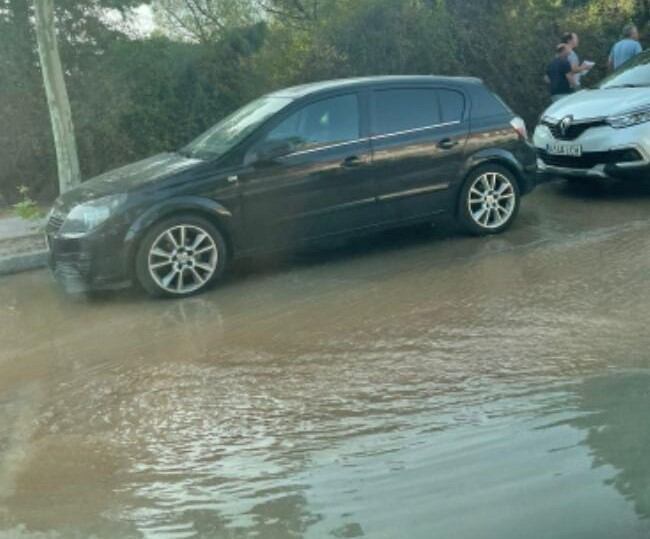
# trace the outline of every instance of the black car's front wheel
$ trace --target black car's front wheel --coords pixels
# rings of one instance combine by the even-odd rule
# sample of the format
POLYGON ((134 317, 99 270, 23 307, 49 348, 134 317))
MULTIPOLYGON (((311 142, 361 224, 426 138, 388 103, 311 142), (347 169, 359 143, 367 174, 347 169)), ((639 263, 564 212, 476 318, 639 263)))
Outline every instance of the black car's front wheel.
POLYGON ((135 266, 138 281, 149 294, 156 296, 182 297, 195 294, 205 289, 217 279, 224 271, 228 255, 225 241, 221 233, 212 223, 200 217, 191 214, 172 217, 156 224, 146 233, 138 249, 135 266))
POLYGON ((459 220, 464 229, 473 234, 482 235, 500 233, 510 226, 517 216, 520 202, 520 194, 516 179, 510 171, 498 165, 486 165, 471 172, 464 183, 459 200, 459 220))

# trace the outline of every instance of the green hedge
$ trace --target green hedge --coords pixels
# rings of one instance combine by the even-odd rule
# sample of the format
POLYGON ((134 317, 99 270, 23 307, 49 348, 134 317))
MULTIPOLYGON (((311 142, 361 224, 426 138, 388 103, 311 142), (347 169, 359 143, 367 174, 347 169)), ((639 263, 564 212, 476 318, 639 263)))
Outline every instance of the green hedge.
MULTIPOLYGON (((239 105, 269 90, 317 79, 379 74, 430 74, 469 75, 481 77, 532 125, 549 99, 542 77, 561 31, 574 30, 581 34, 581 55, 600 64, 586 82, 596 82, 603 74, 608 51, 624 23, 635 19, 642 27, 647 16, 645 2, 629 0, 562 1, 546 0, 322 0, 318 17, 299 21, 283 16, 265 16, 256 25, 217 32, 219 39, 204 43, 179 43, 160 35, 144 40, 131 40, 115 32, 102 34, 102 40, 66 40, 62 48, 84 178, 151 154, 179 147, 239 105)), ((7 202, 18 199, 17 186, 28 185, 35 196, 46 201, 56 195, 56 168, 48 116, 30 31, 0 19, 0 59, 3 70, 0 89, 0 194, 7 202)))

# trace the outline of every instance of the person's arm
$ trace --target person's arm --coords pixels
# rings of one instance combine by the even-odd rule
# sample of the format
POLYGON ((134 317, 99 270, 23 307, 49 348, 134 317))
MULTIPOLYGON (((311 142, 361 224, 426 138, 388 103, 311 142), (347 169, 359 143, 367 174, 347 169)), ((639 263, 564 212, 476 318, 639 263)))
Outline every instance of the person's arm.
POLYGON ((569 84, 571 88, 575 88, 579 85, 577 85, 576 75, 572 70, 565 75, 569 84))
POLYGON ((566 78, 571 88, 575 88, 577 85, 576 76, 572 66, 568 59, 562 64, 562 72, 566 78))
POLYGON ((576 74, 582 73, 590 69, 589 66, 585 65, 585 63, 581 64, 583 65, 577 65, 571 64, 571 73, 576 74))
POLYGON ((580 65, 577 60, 577 56, 572 56, 570 61, 569 59, 572 71, 572 73, 577 74, 582 73, 588 70, 590 68, 584 64, 584 63, 580 65))

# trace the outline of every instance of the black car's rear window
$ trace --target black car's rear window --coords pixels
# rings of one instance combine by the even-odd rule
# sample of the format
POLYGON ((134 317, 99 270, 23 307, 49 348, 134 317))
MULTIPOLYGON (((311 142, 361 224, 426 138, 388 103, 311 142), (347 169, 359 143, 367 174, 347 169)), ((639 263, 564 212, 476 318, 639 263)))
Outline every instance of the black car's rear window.
POLYGON ((435 89, 392 89, 374 91, 373 109, 373 135, 379 135, 390 134, 432 126, 441 123, 441 118, 435 89))
POLYGON ((476 119, 494 117, 494 116, 513 115, 512 110, 503 102, 501 98, 483 86, 479 86, 472 92, 472 118, 476 119))
POLYGON ((462 93, 452 90, 441 89, 437 91, 440 100, 441 118, 443 123, 450 122, 461 121, 464 113, 465 101, 463 94, 462 93))

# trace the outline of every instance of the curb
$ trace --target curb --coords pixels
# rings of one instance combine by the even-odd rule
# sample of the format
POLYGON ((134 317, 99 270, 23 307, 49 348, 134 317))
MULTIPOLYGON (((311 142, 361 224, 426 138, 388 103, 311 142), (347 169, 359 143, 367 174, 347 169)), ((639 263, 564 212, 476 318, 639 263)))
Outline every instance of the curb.
POLYGON ((30 270, 42 268, 46 266, 48 253, 46 250, 41 250, 1 257, 0 258, 0 275, 7 275, 30 270))

